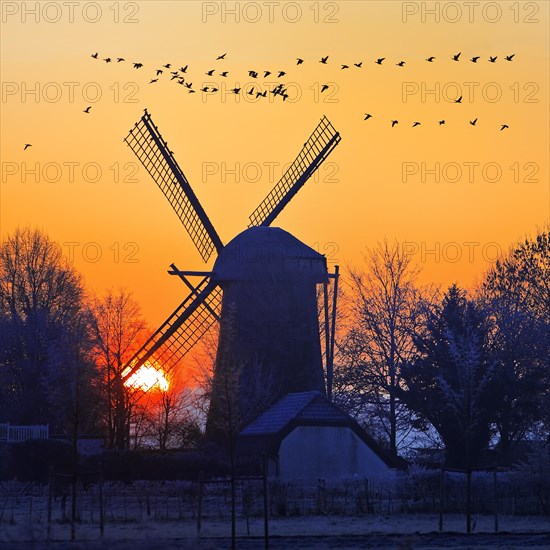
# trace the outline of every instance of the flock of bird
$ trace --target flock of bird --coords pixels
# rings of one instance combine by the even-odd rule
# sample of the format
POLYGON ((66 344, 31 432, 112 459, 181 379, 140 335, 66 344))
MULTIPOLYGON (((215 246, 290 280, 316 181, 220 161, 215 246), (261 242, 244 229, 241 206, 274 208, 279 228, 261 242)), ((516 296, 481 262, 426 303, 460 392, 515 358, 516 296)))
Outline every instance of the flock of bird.
MULTIPOLYGON (((156 84, 162 75, 166 73, 170 76, 170 80, 181 86, 191 94, 197 93, 197 89, 193 88, 193 82, 189 81, 188 65, 183 65, 178 69, 174 69, 172 63, 167 63, 156 69, 148 84, 156 84)), ((252 79, 266 79, 270 77, 280 79, 288 74, 285 70, 268 71, 248 70, 248 77, 252 79)), ((278 83, 268 92, 276 97, 280 97, 284 102, 289 98, 288 90, 283 83, 278 83)), ((123 63, 127 60, 122 57, 111 57, 99 58, 99 51, 91 54, 93 59, 107 63, 123 63)), ((222 78, 228 78, 230 73, 228 70, 221 70, 214 68, 203 73, 209 77, 218 76, 222 78)), ((245 93, 256 98, 267 98, 267 90, 260 91, 261 87, 254 86, 245 93)), ((217 85, 209 84, 202 87, 198 90, 204 94, 216 94, 220 89, 217 85)), ((363 60, 349 64, 339 63, 341 70, 347 70, 353 67, 360 70, 364 67, 363 60)), ((447 58, 455 62, 461 62, 462 51, 447 58)), ((380 66, 388 61, 384 56, 373 60, 374 64, 380 66)), ((330 55, 319 58, 318 63, 328 66, 330 55)), ((320 93, 324 93, 332 87, 328 82, 320 86, 320 93)), ((136 70, 144 68, 144 64, 140 62, 132 62, 132 66, 136 70)), ((483 58, 478 55, 468 58, 471 63, 477 63, 483 58)), ((216 63, 226 59, 227 53, 222 53, 215 58, 216 63)), ((504 61, 510 62, 514 60, 515 54, 503 56, 504 61)), ((496 63, 499 58, 498 56, 488 56, 487 62, 496 63)), ((295 59, 295 66, 303 65, 306 61, 299 57, 295 59)), ((234 87, 230 91, 237 95, 241 93, 243 87, 234 87)), ((438 59, 434 56, 428 56, 424 61, 433 63, 438 59)), ((400 60, 394 65, 401 68, 405 67, 407 62, 400 60)), ((88 106, 82 111, 86 114, 90 114, 93 106, 88 106)), ((392 128, 399 124, 399 120, 389 120, 392 128)), ((365 112, 364 121, 374 118, 371 114, 365 112)), ((470 120, 469 125, 476 126, 478 119, 470 120)), ((414 121, 411 127, 418 127, 422 123, 418 121, 414 121)), ((462 103, 462 95, 453 101, 458 104, 462 103)), ((510 127, 506 124, 501 124, 501 131, 510 127)), ((439 120, 438 123, 440 127, 445 124, 445 120, 439 120)), ((29 148, 32 144, 24 144, 24 151, 29 148)))

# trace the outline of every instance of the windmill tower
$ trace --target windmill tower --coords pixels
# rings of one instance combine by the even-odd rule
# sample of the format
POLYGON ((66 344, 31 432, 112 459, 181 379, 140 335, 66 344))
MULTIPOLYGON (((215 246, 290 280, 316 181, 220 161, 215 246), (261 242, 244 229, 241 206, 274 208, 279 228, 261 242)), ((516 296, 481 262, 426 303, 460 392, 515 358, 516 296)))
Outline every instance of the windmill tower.
MULTIPOLYGON (((209 425, 220 407, 218 389, 229 368, 239 367, 239 391, 241 400, 246 401, 257 386, 270 387, 264 400, 267 407, 288 393, 313 390, 325 391, 319 331, 316 289, 318 284, 325 284, 325 298, 329 275, 326 264, 326 258, 282 229, 270 227, 273 221, 324 161, 340 141, 340 135, 324 116, 292 164, 250 217, 249 227, 224 246, 168 146, 154 124, 149 113, 145 113, 130 131, 125 141, 166 196, 205 262, 216 252, 217 257, 211 272, 181 271, 172 263, 169 273, 179 277, 189 289, 189 294, 126 365, 123 378, 125 382, 144 365, 161 365, 164 370, 172 369, 216 321, 221 324, 209 417, 209 425), (192 284, 190 277, 198 277, 198 283, 192 284)), ((325 303, 325 328, 328 343, 328 311, 325 303)), ((327 345, 327 378, 331 353, 327 345)))

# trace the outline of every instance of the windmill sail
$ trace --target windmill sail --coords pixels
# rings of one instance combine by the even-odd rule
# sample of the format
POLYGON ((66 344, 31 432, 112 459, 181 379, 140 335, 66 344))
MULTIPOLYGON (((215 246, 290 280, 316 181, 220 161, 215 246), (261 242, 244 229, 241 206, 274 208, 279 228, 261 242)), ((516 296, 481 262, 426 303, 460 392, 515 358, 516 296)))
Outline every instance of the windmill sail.
POLYGON ((218 235, 170 150, 154 124, 149 114, 146 112, 130 131, 125 141, 165 195, 186 229, 204 261, 207 261, 215 249, 218 253, 223 246, 218 235))
POLYGON ((326 117, 324 116, 294 161, 271 191, 251 215, 248 227, 259 226, 269 226, 281 212, 292 198, 320 166, 340 141, 341 137, 326 117))
POLYGON ((147 361, 153 366, 159 364, 166 373, 191 349, 206 332, 214 322, 218 320, 221 307, 221 289, 205 277, 194 290, 186 298, 128 362, 123 377, 123 382, 129 380, 147 361))

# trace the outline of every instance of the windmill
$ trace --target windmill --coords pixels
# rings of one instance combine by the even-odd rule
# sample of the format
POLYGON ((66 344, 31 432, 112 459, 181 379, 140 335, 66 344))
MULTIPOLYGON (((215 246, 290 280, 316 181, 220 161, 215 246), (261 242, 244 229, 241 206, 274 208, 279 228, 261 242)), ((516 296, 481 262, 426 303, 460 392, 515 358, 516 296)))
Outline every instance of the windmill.
POLYGON ((238 362, 242 367, 242 397, 246 400, 246 387, 256 369, 276 369, 277 384, 265 407, 290 392, 316 390, 325 391, 319 328, 316 289, 318 284, 324 284, 327 381, 329 392, 334 334, 334 306, 331 332, 327 304, 327 283, 330 276, 337 278, 337 269, 333 276, 327 272, 326 258, 282 229, 269 227, 299 190, 321 165, 342 139, 327 118, 323 117, 291 165, 271 191, 250 216, 248 228, 224 245, 165 141, 154 124, 147 110, 124 140, 162 191, 175 211, 205 263, 215 251, 217 255, 212 271, 181 271, 172 263, 169 273, 179 277, 190 291, 183 301, 128 362, 123 372, 123 382, 127 382, 143 366, 161 366, 166 371, 174 367, 216 321, 220 323, 220 333, 209 416, 209 420, 218 407, 215 389, 228 364, 238 362), (198 277, 198 283, 193 283, 190 277, 198 277), (328 337, 332 331, 332 345, 328 337))

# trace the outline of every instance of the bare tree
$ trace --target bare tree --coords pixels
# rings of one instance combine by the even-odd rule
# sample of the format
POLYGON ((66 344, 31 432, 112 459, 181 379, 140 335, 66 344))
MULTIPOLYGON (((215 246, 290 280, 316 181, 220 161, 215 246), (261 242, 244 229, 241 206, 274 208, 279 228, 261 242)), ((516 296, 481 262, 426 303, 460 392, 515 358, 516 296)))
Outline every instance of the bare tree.
POLYGON ((412 262, 412 255, 398 242, 390 243, 386 240, 372 249, 368 249, 364 257, 365 266, 364 270, 350 269, 350 292, 349 305, 351 316, 351 325, 339 347, 339 360, 341 365, 337 372, 339 391, 338 401, 343 401, 352 412, 359 416, 363 413, 375 416, 380 427, 386 434, 391 452, 396 454, 398 446, 398 432, 410 430, 412 422, 411 411, 401 404, 397 390, 402 383, 401 368, 410 361, 416 352, 412 336, 420 329, 423 316, 421 304, 424 295, 428 295, 428 289, 422 290, 415 285, 419 270, 412 262))
POLYGON ((96 361, 103 374, 106 415, 105 421, 108 431, 108 446, 124 449, 129 447, 129 428, 132 411, 132 398, 134 393, 123 384, 122 378, 124 366, 143 342, 147 332, 146 324, 142 317, 138 303, 134 300, 131 293, 121 288, 117 293, 110 290, 101 298, 96 298, 93 304, 94 320, 93 330, 96 361))

